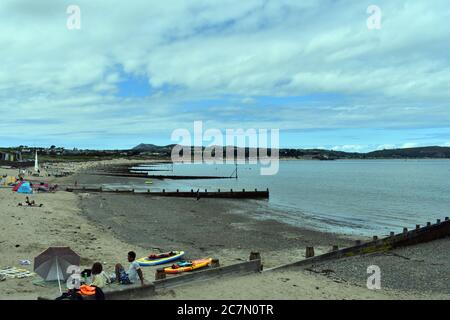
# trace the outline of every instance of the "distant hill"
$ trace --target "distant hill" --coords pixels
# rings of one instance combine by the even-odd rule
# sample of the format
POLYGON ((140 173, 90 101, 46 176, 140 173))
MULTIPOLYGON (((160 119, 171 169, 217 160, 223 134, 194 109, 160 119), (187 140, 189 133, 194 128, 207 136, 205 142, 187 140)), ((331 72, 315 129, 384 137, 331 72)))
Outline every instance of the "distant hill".
MULTIPOLYGON (((280 158, 290 158, 309 159, 326 160, 349 159, 428 159, 432 158, 437 159, 442 159, 446 158, 450 159, 450 147, 417 147, 419 148, 395 149, 379 150, 366 153, 348 152, 330 150, 312 149, 280 149, 279 154, 280 158)), ((152 144, 147 144, 141 143, 141 144, 133 148, 132 151, 146 153, 157 153, 166 155, 170 155, 172 148, 176 145, 160 146, 152 144)), ((245 153, 248 157, 250 151, 255 149, 245 148, 245 153)), ((236 153, 239 148, 235 148, 236 153)))
POLYGON ((382 150, 370 152, 364 155, 370 158, 450 158, 450 147, 445 147, 431 146, 429 147, 406 148, 404 149, 394 149, 382 150))
POLYGON ((152 144, 144 144, 142 143, 135 147, 131 149, 134 151, 147 152, 158 152, 165 151, 168 149, 172 149, 173 146, 176 146, 174 145, 163 146, 159 146, 152 144))
MULTIPOLYGON (((399 149, 391 149, 381 150, 365 153, 354 153, 330 150, 312 149, 280 149, 279 154, 280 158, 289 158, 310 159, 325 160, 348 159, 416 159, 435 158, 439 159, 446 158, 450 158, 450 147, 445 147, 431 146, 429 147, 423 147, 399 149)), ((140 144, 132 149, 133 152, 148 153, 155 153, 170 156, 172 148, 176 145, 158 146, 151 144, 140 144)), ((247 157, 253 149, 245 148, 245 153, 247 157)), ((236 153, 239 148, 235 148, 236 153)))

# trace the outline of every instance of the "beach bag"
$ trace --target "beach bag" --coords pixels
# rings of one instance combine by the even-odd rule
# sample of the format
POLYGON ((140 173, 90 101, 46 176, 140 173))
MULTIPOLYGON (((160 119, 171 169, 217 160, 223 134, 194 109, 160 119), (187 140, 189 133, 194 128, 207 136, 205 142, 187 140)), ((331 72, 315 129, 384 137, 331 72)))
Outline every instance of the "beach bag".
POLYGON ((96 287, 87 285, 81 285, 79 289, 79 293, 83 296, 91 296, 95 295, 96 287))
POLYGON ((81 296, 95 296, 95 300, 105 300, 105 296, 103 291, 102 289, 95 286, 81 285, 83 286, 80 286, 79 292, 81 296))
POLYGON ((105 296, 103 290, 100 288, 96 287, 95 294, 95 300, 105 300, 105 296))
POLYGON ((68 292, 63 293, 61 296, 56 298, 55 300, 83 300, 82 296, 76 291, 78 290, 73 289, 72 290, 68 290, 68 292))

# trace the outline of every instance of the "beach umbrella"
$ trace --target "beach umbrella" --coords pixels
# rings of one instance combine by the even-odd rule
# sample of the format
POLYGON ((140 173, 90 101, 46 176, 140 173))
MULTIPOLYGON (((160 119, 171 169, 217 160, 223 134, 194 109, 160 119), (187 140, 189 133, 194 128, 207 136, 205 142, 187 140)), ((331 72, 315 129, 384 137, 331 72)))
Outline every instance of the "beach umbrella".
POLYGON ((67 272, 67 268, 72 265, 79 266, 80 264, 80 256, 73 251, 70 247, 50 247, 43 252, 34 259, 34 272, 40 276, 46 281, 53 281, 57 280, 59 285, 60 292, 62 291, 60 281, 62 280, 66 281, 70 275, 67 272))

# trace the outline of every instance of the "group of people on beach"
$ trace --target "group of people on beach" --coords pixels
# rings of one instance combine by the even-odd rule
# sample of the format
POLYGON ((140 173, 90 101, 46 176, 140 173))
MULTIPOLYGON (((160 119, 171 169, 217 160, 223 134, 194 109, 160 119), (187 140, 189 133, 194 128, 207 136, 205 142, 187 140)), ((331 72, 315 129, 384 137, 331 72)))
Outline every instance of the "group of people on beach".
POLYGON ((139 264, 136 260, 136 252, 130 251, 127 258, 130 264, 127 271, 121 264, 116 264, 115 269, 115 276, 113 279, 104 271, 101 263, 99 262, 94 263, 91 270, 91 280, 90 286, 94 286, 99 288, 103 288, 107 285, 116 282, 120 284, 133 284, 139 281, 144 285, 144 278, 143 273, 139 264))

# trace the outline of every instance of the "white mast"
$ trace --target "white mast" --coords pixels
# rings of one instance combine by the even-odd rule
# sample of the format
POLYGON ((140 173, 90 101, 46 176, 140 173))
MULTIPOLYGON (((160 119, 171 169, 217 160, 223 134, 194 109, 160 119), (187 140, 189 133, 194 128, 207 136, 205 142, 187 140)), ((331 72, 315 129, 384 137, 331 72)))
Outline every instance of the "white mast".
POLYGON ((35 172, 39 171, 38 160, 37 151, 36 149, 35 158, 35 163, 34 168, 35 172))

